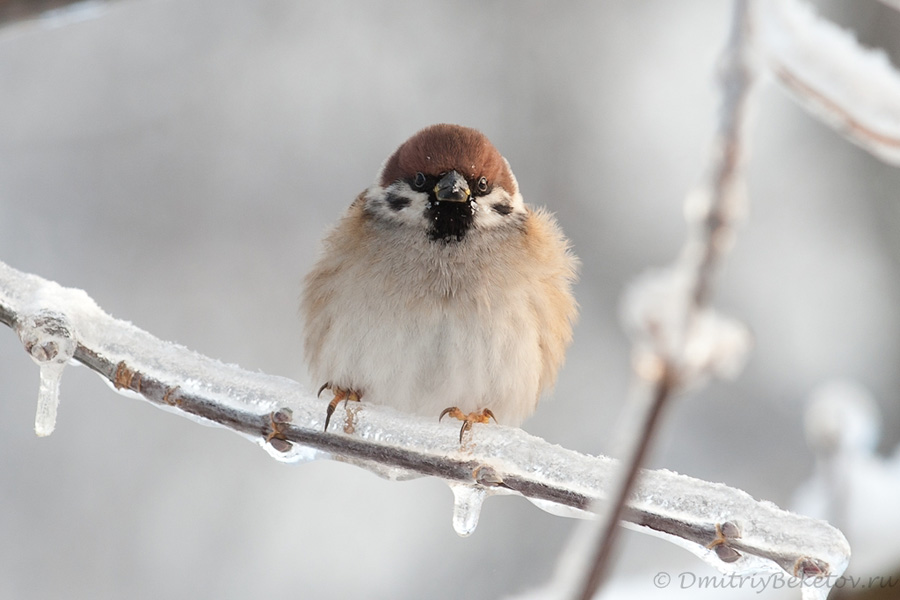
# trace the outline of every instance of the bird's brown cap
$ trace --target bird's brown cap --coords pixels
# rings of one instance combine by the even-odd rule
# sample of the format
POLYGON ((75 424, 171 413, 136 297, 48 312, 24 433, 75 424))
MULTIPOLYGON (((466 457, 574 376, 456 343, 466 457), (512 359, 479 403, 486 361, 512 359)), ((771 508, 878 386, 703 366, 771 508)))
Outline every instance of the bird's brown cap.
POLYGON ((455 170, 473 183, 484 175, 492 186, 500 185, 510 194, 516 193, 517 186, 505 160, 484 134, 472 128, 449 124, 435 124, 419 131, 400 146, 387 160, 382 171, 380 184, 385 187, 398 180, 412 177, 418 172, 428 175, 437 175, 455 170))

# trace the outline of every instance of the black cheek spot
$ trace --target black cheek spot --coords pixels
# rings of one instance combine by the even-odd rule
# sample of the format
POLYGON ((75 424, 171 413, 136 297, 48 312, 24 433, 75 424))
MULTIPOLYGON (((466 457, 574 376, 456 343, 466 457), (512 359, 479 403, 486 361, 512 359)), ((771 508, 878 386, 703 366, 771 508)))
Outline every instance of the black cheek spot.
POLYGON ((504 216, 509 215, 513 209, 510 203, 504 202, 499 202, 491 205, 491 209, 497 213, 504 216))
POLYGON ((410 205, 410 199, 402 196, 397 195, 392 193, 388 193, 386 197, 386 201, 391 209, 395 211, 399 211, 404 208, 410 205))

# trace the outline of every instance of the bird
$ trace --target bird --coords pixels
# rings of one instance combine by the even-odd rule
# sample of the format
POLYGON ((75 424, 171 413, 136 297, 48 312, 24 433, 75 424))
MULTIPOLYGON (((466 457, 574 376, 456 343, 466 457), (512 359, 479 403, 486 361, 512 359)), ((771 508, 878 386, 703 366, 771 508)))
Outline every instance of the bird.
POLYGON ((510 165, 481 131, 459 125, 438 124, 423 128, 399 146, 382 165, 373 183, 357 196, 324 239, 318 259, 304 281, 300 307, 304 328, 304 353, 311 377, 334 395, 326 409, 325 428, 340 401, 365 401, 416 414, 455 418, 462 421, 459 438, 476 423, 496 423, 517 427, 534 412, 541 397, 553 385, 571 340, 578 309, 572 290, 580 264, 554 216, 548 210, 526 206, 510 165))

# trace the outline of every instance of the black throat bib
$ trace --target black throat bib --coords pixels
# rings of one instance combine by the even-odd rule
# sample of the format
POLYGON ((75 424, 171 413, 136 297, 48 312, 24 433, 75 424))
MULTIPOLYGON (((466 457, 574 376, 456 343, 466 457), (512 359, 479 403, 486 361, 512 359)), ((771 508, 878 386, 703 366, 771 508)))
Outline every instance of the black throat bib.
POLYGON ((473 223, 474 211, 473 201, 470 199, 464 202, 431 201, 426 211, 426 216, 430 224, 428 235, 431 240, 447 243, 461 241, 473 223))

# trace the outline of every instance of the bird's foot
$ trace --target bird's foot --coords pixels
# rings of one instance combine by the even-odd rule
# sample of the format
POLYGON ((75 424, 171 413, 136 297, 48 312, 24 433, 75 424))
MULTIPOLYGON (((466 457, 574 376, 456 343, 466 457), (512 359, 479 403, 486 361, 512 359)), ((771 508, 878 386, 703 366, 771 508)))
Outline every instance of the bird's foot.
POLYGON ((356 391, 332 385, 329 381, 321 386, 317 394, 317 398, 326 389, 330 390, 334 395, 327 408, 324 431, 327 431, 330 420, 338 404, 342 401, 346 402, 350 401, 359 402, 361 398, 362 394, 356 391))
POLYGON ((492 418, 496 423, 497 421, 491 410, 486 408, 480 411, 477 411, 466 414, 456 407, 451 407, 442 411, 439 418, 439 422, 445 416, 450 416, 459 420, 463 421, 460 431, 459 438, 461 444, 462 442, 464 433, 472 428, 473 423, 489 423, 492 418))

